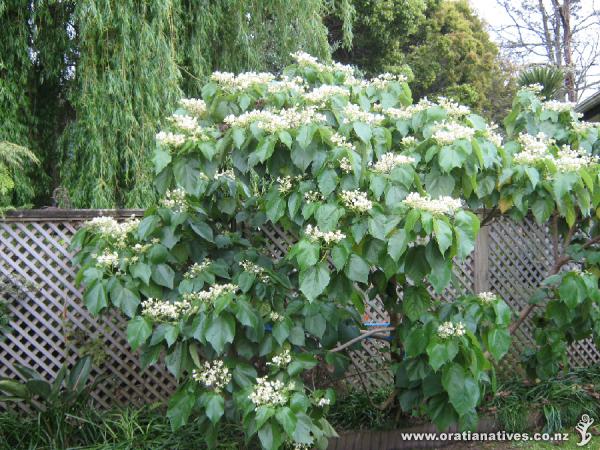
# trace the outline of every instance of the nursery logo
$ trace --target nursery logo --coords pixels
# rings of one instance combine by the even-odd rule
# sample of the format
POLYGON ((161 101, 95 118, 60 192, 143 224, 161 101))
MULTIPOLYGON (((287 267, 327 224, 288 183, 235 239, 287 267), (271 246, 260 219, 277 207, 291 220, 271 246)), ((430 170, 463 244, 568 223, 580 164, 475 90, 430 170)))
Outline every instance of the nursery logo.
POLYGON ((594 421, 595 420, 588 415, 584 413, 575 428, 581 436, 581 441, 576 445, 581 446, 585 445, 591 440, 592 436, 591 433, 587 431, 594 421))

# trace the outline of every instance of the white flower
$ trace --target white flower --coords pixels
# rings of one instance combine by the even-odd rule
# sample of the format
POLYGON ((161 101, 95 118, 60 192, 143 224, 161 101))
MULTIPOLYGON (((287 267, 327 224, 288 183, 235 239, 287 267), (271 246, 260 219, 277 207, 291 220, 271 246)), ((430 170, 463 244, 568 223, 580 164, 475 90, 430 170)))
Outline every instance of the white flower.
POLYGON ((177 189, 167 191, 163 199, 161 199, 161 204, 165 207, 171 209, 176 212, 184 212, 187 210, 186 193, 184 189, 180 188, 175 188, 177 189))
POLYGON ((302 93, 306 90, 306 86, 303 78, 298 76, 292 78, 290 77, 284 76, 279 80, 275 80, 269 83, 267 87, 267 93, 273 94, 285 92, 296 93, 302 93))
POLYGON ((554 100, 550 100, 542 103, 542 108, 549 111, 560 112, 571 111, 577 104, 570 102, 562 102, 554 100))
POLYGON ((578 121, 577 122, 573 122, 573 129, 578 133, 585 133, 591 129, 596 128, 600 125, 600 124, 592 122, 578 121))
POLYGON ((185 115, 177 114, 173 114, 170 119, 173 123, 175 127, 182 131, 190 133, 194 133, 199 127, 198 121, 196 117, 185 115))
POLYGON ((443 196, 433 200, 430 196, 421 196, 418 192, 413 192, 408 194, 406 198, 401 202, 414 209, 417 209, 439 215, 443 214, 452 216, 457 210, 461 208, 463 203, 461 199, 457 199, 447 196, 443 196))
POLYGON ((334 242, 338 242, 346 238, 346 235, 339 230, 332 232, 323 232, 316 227, 309 224, 305 229, 305 233, 311 240, 316 241, 322 240, 327 244, 334 242))
POLYGON ((245 90, 255 85, 265 84, 274 80, 275 76, 270 73, 262 73, 250 72, 242 73, 236 76, 232 73, 226 72, 217 72, 212 73, 211 79, 219 84, 224 89, 231 92, 236 92, 245 90))
POLYGON ((260 377, 255 380, 257 382, 249 396, 250 399, 254 404, 256 408, 263 405, 274 406, 282 406, 287 403, 291 386, 286 386, 283 382, 276 380, 271 381, 266 377, 260 377))
POLYGON ((206 259, 201 263, 195 263, 191 266, 188 269, 185 273, 184 276, 185 279, 192 279, 197 277, 209 267, 212 263, 211 259, 206 259))
POLYGON ((107 268, 116 267, 119 265, 119 255, 115 252, 111 252, 107 250, 103 250, 105 251, 101 254, 96 256, 96 264, 101 267, 107 268))
POLYGON ((355 146, 351 143, 347 141, 346 137, 338 133, 334 133, 330 138, 331 141, 336 147, 343 148, 351 150, 355 150, 355 146))
POLYGON ((278 112, 262 110, 252 110, 244 113, 239 116, 231 115, 225 117, 224 122, 233 127, 239 127, 243 128, 248 127, 251 123, 256 123, 257 127, 269 133, 276 133, 283 130, 294 129, 307 124, 318 122, 323 122, 326 120, 325 116, 311 107, 303 109, 294 108, 283 109, 278 112))
POLYGON ((355 104, 349 103, 343 110, 344 117, 343 122, 345 124, 356 122, 362 122, 367 124, 376 125, 380 124, 386 118, 382 115, 362 110, 359 106, 355 104))
POLYGON ((496 300, 497 296, 495 293, 491 292, 482 292, 478 294, 477 295, 478 298, 482 303, 487 304, 494 302, 496 300))
POLYGON ((278 177, 276 181, 279 185, 278 190, 280 193, 285 194, 289 193, 292 189, 293 185, 294 177, 290 176, 286 176, 282 177, 278 177))
POLYGON ((232 375, 229 368, 225 366, 223 360, 217 360, 210 362, 204 362, 202 369, 194 369, 192 372, 192 378, 196 381, 206 386, 206 387, 214 389, 215 392, 219 393, 228 385, 232 378, 232 375))
POLYGON ((269 315, 270 320, 271 320, 274 322, 280 322, 284 320, 284 316, 278 313, 279 312, 271 311, 269 315))
POLYGON ((416 104, 408 106, 404 108, 389 108, 383 109, 383 113, 393 119, 398 120, 407 120, 411 119, 413 115, 426 110, 436 105, 425 97, 416 104))
POLYGON ((409 243, 409 247, 420 246, 426 246, 430 241, 430 237, 431 236, 428 235, 424 236, 416 236, 414 240, 415 241, 413 241, 409 243))
POLYGON ((198 117, 204 115, 206 111, 206 103, 202 99, 194 98, 184 98, 180 100, 181 105, 190 113, 198 117))
POLYGON ((125 222, 118 222, 112 217, 104 216, 100 216, 85 222, 84 226, 89 229, 98 233, 105 238, 114 239, 118 241, 124 242, 128 234, 134 232, 137 228, 140 222, 140 221, 133 216, 125 222))
POLYGON ((499 128, 497 124, 488 124, 490 125, 486 125, 486 128, 485 133, 488 140, 498 147, 502 147, 502 140, 503 140, 502 136, 498 133, 495 131, 499 128))
POLYGON ((548 150, 549 146, 553 145, 555 141, 553 139, 549 139, 542 131, 535 136, 525 133, 520 134, 518 139, 521 146, 521 150, 513 156, 513 161, 518 164, 534 164, 554 159, 552 155, 548 150))
POLYGON ((389 152, 382 155, 376 163, 372 165, 372 171, 380 173, 389 173, 396 167, 400 165, 404 165, 411 164, 415 163, 415 158, 408 156, 389 152))
POLYGON ((342 157, 339 161, 339 166, 343 173, 350 173, 354 170, 350 161, 347 157, 342 157))
POLYGON ((310 103, 321 104, 325 103, 334 96, 347 97, 350 95, 349 90, 345 87, 334 85, 322 85, 303 95, 303 97, 306 101, 310 103))
POLYGON ((559 150, 554 161, 558 171, 563 172, 573 172, 589 166, 598 163, 598 156, 590 155, 583 149, 576 150, 567 145, 563 145, 559 150))
POLYGON ((416 138, 413 136, 407 136, 401 139, 401 143, 406 146, 410 146, 416 143, 416 138))
POLYGON ((320 399, 319 399, 317 403, 317 406, 322 407, 330 405, 330 403, 331 403, 329 398, 324 397, 320 399))
POLYGON ((189 302, 196 302, 198 301, 203 303, 210 304, 214 303, 220 296, 228 294, 234 293, 240 288, 236 285, 232 284, 216 284, 209 287, 209 289, 205 291, 194 292, 190 293, 185 293, 183 296, 184 299, 189 302))
POLYGON ((324 199, 323 195, 320 192, 311 190, 304 193, 304 198, 307 203, 312 203, 314 202, 323 201, 324 199))
POLYGON ((281 368, 285 368, 291 361, 292 360, 291 355, 289 349, 286 349, 281 353, 272 357, 270 362, 267 362, 266 365, 271 366, 275 366, 281 368))
POLYGON ((340 196, 346 207, 354 211, 361 213, 367 212, 371 209, 373 205, 372 201, 368 200, 367 193, 358 190, 352 191, 342 191, 340 196))
POLYGON ((172 147, 179 147, 186 143, 186 136, 183 134, 161 131, 156 136, 156 140, 162 145, 172 147))
POLYGON ((449 321, 447 321, 439 326, 437 332, 438 336, 442 339, 446 339, 454 336, 459 337, 464 335, 466 331, 463 323, 459 321, 456 325, 449 321))
POLYGON ((318 62, 317 58, 305 52, 300 51, 290 54, 292 57, 300 67, 310 67, 314 69, 319 72, 326 73, 342 72, 347 78, 352 77, 354 71, 352 67, 338 63, 334 63, 330 65, 326 65, 318 62))
POLYGON ((214 175, 214 179, 217 180, 221 178, 227 178, 231 180, 235 180, 235 174, 232 168, 218 172, 214 175))
POLYGON ((259 280, 263 282, 268 282, 269 278, 264 268, 248 260, 240 261, 240 264, 245 271, 256 275, 259 280))
POLYGON ((438 102, 439 106, 443 107, 446 111, 450 117, 459 118, 467 115, 471 113, 471 110, 467 106, 461 105, 445 97, 438 97, 438 102))
POLYGON ((360 84, 364 87, 372 86, 377 89, 381 90, 386 89, 391 82, 399 82, 399 83, 407 81, 407 77, 402 74, 396 75, 388 73, 383 73, 376 77, 362 83, 360 84))
POLYGON ((432 138, 441 145, 448 145, 459 139, 465 139, 469 140, 475 135, 475 129, 453 122, 442 122, 435 126, 432 138))
POLYGON ((536 94, 538 94, 542 92, 544 88, 543 84, 537 83, 527 85, 522 89, 527 90, 534 92, 536 94))
POLYGON ((179 301, 174 303, 164 300, 149 298, 141 303, 142 309, 142 315, 150 318, 156 321, 176 321, 183 315, 187 314, 191 308, 191 304, 185 300, 179 301))

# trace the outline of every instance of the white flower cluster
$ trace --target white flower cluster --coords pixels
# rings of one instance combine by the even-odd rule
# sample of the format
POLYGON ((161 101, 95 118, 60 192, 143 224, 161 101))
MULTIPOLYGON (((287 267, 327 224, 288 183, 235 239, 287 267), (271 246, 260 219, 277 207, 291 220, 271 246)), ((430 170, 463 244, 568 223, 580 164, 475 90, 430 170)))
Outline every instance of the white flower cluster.
POLYGON ((348 97, 350 94, 349 90, 345 87, 334 85, 322 85, 303 95, 304 100, 310 103, 318 104, 320 105, 326 103, 330 99, 335 96, 348 97))
POLYGON ((174 303, 164 300, 149 298, 141 303, 142 309, 142 315, 150 318, 156 321, 175 321, 190 311, 191 305, 186 299, 174 303))
POLYGON ((290 77, 284 76, 279 80, 275 80, 269 83, 267 87, 267 93, 274 94, 293 91, 291 92, 301 93, 305 92, 306 88, 303 78, 298 76, 292 78, 290 77))
POLYGON ((458 322, 456 325, 451 322, 447 321, 442 324, 438 327, 437 333, 440 338, 445 339, 449 338, 454 336, 459 337, 464 335, 466 331, 463 322, 458 322))
POLYGON ((159 144, 170 147, 179 147, 186 143, 186 135, 178 133, 176 133, 161 131, 156 136, 156 140, 159 144))
POLYGON ((293 446, 293 450, 310 450, 313 448, 312 444, 308 444, 295 442, 292 442, 293 446))
POLYGON ((346 124, 354 122, 361 122, 372 125, 377 125, 381 123, 386 118, 383 115, 369 112, 361 109, 360 106, 352 103, 348 103, 343 110, 344 116, 343 123, 346 124))
POLYGON ((488 304, 493 302, 496 300, 497 296, 495 293, 491 292, 482 292, 477 294, 478 299, 481 303, 488 304))
POLYGON ((432 137, 439 145, 448 145, 460 139, 465 139, 470 140, 474 135, 476 130, 467 126, 465 126, 455 122, 442 122, 434 127, 434 131, 432 137))
POLYGON ((323 196, 320 192, 311 190, 304 193, 304 199, 305 199, 307 203, 311 203, 325 200, 323 196))
POLYGON ((215 173, 214 178, 216 180, 223 178, 227 178, 231 180, 235 180, 235 174, 232 168, 226 169, 219 172, 215 173))
POLYGON ((281 353, 272 357, 270 362, 265 363, 269 366, 275 366, 281 368, 285 368, 291 362, 292 358, 289 349, 286 349, 281 353))
POLYGON ((283 315, 278 313, 278 312, 273 311, 269 313, 269 318, 274 322, 280 322, 284 320, 284 316, 283 315))
POLYGON ((297 176, 290 176, 278 177, 276 180, 279 185, 278 190, 280 193, 285 194, 289 193, 292 190, 294 182, 299 182, 303 178, 302 174, 297 176))
POLYGON ((407 78, 405 75, 401 74, 396 75, 388 73, 383 73, 376 77, 362 83, 360 84, 366 87, 372 86, 377 89, 381 90, 386 89, 391 82, 406 82, 407 78))
POLYGON ((363 213, 368 211, 372 209, 373 203, 368 198, 366 193, 359 190, 352 191, 342 191, 340 195, 341 198, 346 207, 354 211, 359 213, 363 213))
POLYGON ((598 163, 598 156, 589 154, 583 149, 573 149, 567 145, 563 145, 559 150, 556 157, 554 160, 557 170, 561 172, 573 172, 589 166, 598 163))
POLYGON ((231 126, 244 128, 255 122, 257 127, 269 133, 276 133, 283 130, 294 129, 307 124, 318 122, 324 122, 326 119, 324 115, 316 111, 316 109, 311 107, 303 109, 293 108, 283 109, 277 112, 273 111, 254 110, 243 113, 239 116, 231 115, 225 117, 224 122, 231 126))
POLYGON ((202 369, 194 369, 192 372, 192 378, 196 381, 202 384, 218 393, 222 391, 230 382, 232 378, 232 375, 229 368, 225 366, 224 362, 221 360, 217 360, 210 362, 208 361, 204 362, 202 369))
POLYGON ((229 72, 214 72, 211 77, 212 80, 216 82, 227 91, 234 92, 242 91, 247 89, 254 85, 269 83, 275 79, 274 75, 270 73, 264 73, 248 72, 242 73, 237 76, 229 72))
POLYGON ((446 110, 447 114, 451 117, 458 118, 463 117, 471 113, 471 111, 469 107, 460 104, 445 97, 439 96, 437 101, 438 105, 446 110))
POLYGON ((538 94, 542 92, 544 88, 542 84, 538 83, 534 83, 526 86, 523 89, 531 91, 536 94, 538 94))
POLYGON ((211 259, 206 259, 201 263, 195 263, 191 266, 188 269, 185 273, 184 276, 185 279, 192 279, 197 277, 209 267, 212 263, 211 259))
POLYGON ((344 157, 342 157, 339 161, 339 166, 343 173, 351 173, 353 169, 352 164, 349 159, 350 158, 344 157))
POLYGON ((514 155, 513 160, 515 163, 522 164, 534 164, 548 160, 553 158, 551 153, 548 151, 548 147, 555 143, 554 139, 549 139, 542 131, 535 136, 525 133, 520 134, 518 140, 522 147, 520 151, 514 155))
POLYGON ((269 278, 264 268, 248 260, 244 260, 239 263, 245 271, 256 275, 259 280, 264 283, 268 282, 269 278))
POLYGON ((299 51, 291 54, 292 57, 300 67, 310 67, 320 72, 326 73, 341 72, 347 77, 353 78, 353 74, 354 70, 351 66, 344 65, 339 63, 334 63, 330 65, 326 65, 318 62, 317 58, 314 57, 306 52, 299 51))
POLYGON ((105 249, 102 254, 98 255, 92 255, 92 257, 96 259, 96 265, 100 267, 107 268, 117 267, 119 263, 119 256, 117 252, 111 252, 105 249))
POLYGON ((177 189, 170 190, 166 192, 164 197, 161 201, 162 206, 170 209, 176 212, 184 212, 187 210, 186 193, 184 189, 180 188, 175 188, 177 189))
POLYGON ((428 235, 424 236, 416 236, 414 240, 408 244, 409 247, 422 246, 426 246, 430 241, 430 237, 431 236, 428 235))
POLYGON ((175 114, 171 116, 170 120, 174 125, 177 128, 182 131, 189 133, 193 133, 198 130, 199 126, 198 121, 196 117, 185 115, 179 114, 175 114))
POLYGON ((317 401, 317 406, 322 407, 330 405, 331 402, 329 398, 323 397, 317 401))
POLYGON ((411 119, 413 115, 426 110, 436 105, 432 102, 427 99, 428 98, 423 98, 416 104, 408 106, 404 108, 385 108, 382 112, 391 118, 397 120, 407 120, 411 119))
POLYGON ((338 242, 346 238, 346 235, 339 230, 337 230, 334 232, 323 232, 316 227, 309 224, 305 229, 305 233, 311 240, 316 241, 322 240, 327 244, 334 242, 338 242))
POLYGON ((396 166, 403 165, 412 164, 416 162, 415 158, 409 156, 398 154, 391 152, 389 152, 382 155, 376 163, 372 165, 371 169, 375 172, 382 173, 390 173, 396 166))
POLYGON ((590 130, 591 129, 596 128, 600 126, 600 124, 592 122, 591 122, 582 121, 572 122, 573 128, 577 133, 584 133, 590 130))
POLYGON ((487 124, 486 127, 485 134, 488 140, 498 147, 501 147, 503 139, 501 135, 495 130, 499 129, 497 124, 487 124))
POLYGON ((183 296, 186 301, 190 302, 194 302, 198 301, 200 302, 209 304, 215 301, 221 296, 227 294, 234 293, 240 288, 236 285, 232 284, 217 284, 212 286, 206 291, 202 291, 189 293, 185 293, 183 296))
POLYGON ((117 222, 113 217, 105 216, 99 216, 85 222, 84 226, 89 229, 94 231, 106 238, 114 238, 118 240, 124 240, 127 234, 137 230, 140 221, 133 216, 125 222, 117 222))
POLYGON ((180 104, 190 113, 196 116, 200 117, 206 113, 206 104, 204 100, 196 98, 184 98, 180 100, 180 104))
POLYGON ((436 199, 433 199, 429 196, 422 196, 417 192, 413 192, 408 194, 406 198, 401 202, 403 203, 411 208, 429 212, 433 214, 440 215, 442 214, 452 216, 459 209, 462 207, 462 200, 453 198, 448 196, 442 196, 436 199))
POLYGON ((413 136, 406 136, 401 139, 401 143, 406 146, 410 146, 415 144, 416 142, 416 138, 413 136))
POLYGON ((266 405, 271 406, 282 406, 286 404, 289 396, 289 391, 294 387, 291 385, 286 386, 282 381, 276 380, 271 381, 266 377, 260 377, 255 380, 257 382, 249 396, 250 400, 254 403, 255 407, 266 405))
POLYGON ((550 111, 561 113, 562 112, 569 111, 573 110, 576 104, 572 102, 562 102, 554 100, 550 100, 542 103, 543 109, 550 111))
POLYGON ((355 149, 355 147, 352 143, 348 142, 345 136, 341 135, 338 133, 334 133, 330 138, 331 142, 337 147, 353 150, 355 149))

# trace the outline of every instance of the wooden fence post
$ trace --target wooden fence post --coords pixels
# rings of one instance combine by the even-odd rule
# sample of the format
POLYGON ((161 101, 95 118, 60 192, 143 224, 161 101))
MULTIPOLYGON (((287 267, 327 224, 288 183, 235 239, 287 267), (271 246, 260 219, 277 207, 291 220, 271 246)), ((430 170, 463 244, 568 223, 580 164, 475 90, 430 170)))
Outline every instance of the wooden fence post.
POLYGON ((488 291, 490 290, 489 269, 490 235, 489 237, 489 226, 483 226, 480 230, 476 241, 473 259, 473 289, 474 293, 478 293, 488 291))

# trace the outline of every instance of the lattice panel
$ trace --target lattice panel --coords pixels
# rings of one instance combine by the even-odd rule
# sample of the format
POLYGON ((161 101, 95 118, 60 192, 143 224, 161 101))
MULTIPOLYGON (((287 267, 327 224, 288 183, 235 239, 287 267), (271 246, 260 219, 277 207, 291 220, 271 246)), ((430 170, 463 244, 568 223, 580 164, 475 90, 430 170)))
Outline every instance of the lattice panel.
POLYGON ((66 360, 71 364, 76 360, 80 346, 85 346, 95 342, 105 354, 104 361, 93 369, 92 377, 107 376, 106 380, 99 384, 93 395, 94 400, 103 407, 118 404, 139 404, 161 401, 168 397, 175 387, 175 380, 166 370, 157 365, 142 372, 137 354, 132 353, 125 337, 125 320, 116 314, 95 318, 90 317, 81 300, 81 292, 74 284, 75 270, 71 264, 72 256, 66 247, 81 221, 70 220, 66 221, 24 222, 0 222, 0 273, 9 280, 24 284, 25 301, 11 301, 10 308, 13 331, 0 349, 0 377, 18 377, 13 363, 18 363, 32 368, 52 380, 66 360))
MULTIPOLYGON (((0 377, 15 377, 14 362, 31 367, 52 380, 65 360, 72 363, 81 347, 95 341, 106 354, 106 359, 94 372, 94 376, 107 375, 109 379, 100 384, 93 396, 97 403, 105 407, 117 403, 146 403, 165 400, 175 388, 174 378, 160 364, 141 372, 138 355, 131 352, 124 333, 126 321, 117 313, 99 318, 90 318, 81 301, 81 292, 74 284, 75 269, 71 265, 72 256, 67 248, 71 237, 81 222, 90 216, 91 212, 81 216, 58 219, 34 216, 20 221, 13 219, 0 222, 0 274, 19 283, 23 281, 33 286, 26 288, 26 301, 11 302, 14 332, 0 348, 0 377)), ((486 259, 489 289, 499 293, 516 312, 522 309, 531 293, 546 275, 552 263, 552 243, 547 229, 527 220, 519 225, 507 219, 499 219, 490 225, 489 236, 482 252, 474 254, 455 266, 453 287, 447 289, 438 297, 448 300, 473 289, 477 265, 486 259)), ((346 378, 356 385, 362 385, 369 389, 388 386, 393 379, 388 368, 387 343, 379 340, 364 340, 362 350, 351 352, 353 364, 346 378)), ((275 258, 281 258, 296 239, 277 227, 262 227, 267 251, 275 258)), ((600 362, 600 352, 590 341, 581 341, 571 347, 569 354, 574 365, 585 365, 600 362)), ((528 321, 515 338, 515 346, 504 365, 514 370, 523 349, 532 345, 532 324, 528 321)), ((366 300, 367 319, 372 322, 385 322, 389 321, 380 299, 366 300)), ((129 217, 132 211, 123 211, 121 217, 129 217)))

